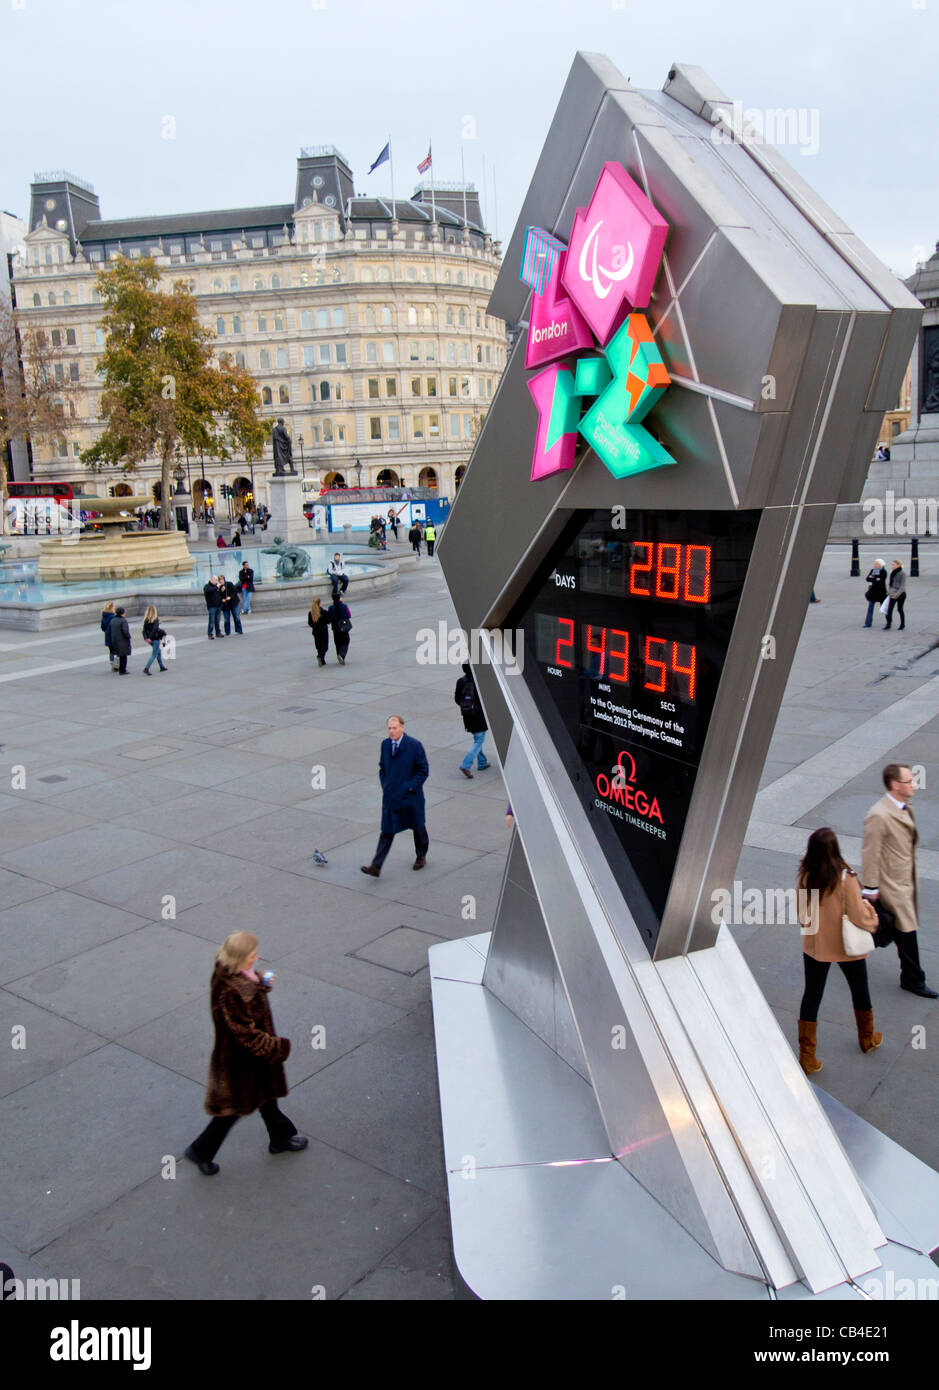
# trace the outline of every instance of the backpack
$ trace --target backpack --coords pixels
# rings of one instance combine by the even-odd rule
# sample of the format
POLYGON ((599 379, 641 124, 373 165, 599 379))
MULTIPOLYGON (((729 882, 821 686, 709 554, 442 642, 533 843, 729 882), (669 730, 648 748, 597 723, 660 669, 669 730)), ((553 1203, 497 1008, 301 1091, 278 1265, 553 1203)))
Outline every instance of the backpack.
POLYGON ((459 701, 459 707, 462 714, 472 714, 478 707, 478 701, 475 686, 471 678, 467 677, 459 701))

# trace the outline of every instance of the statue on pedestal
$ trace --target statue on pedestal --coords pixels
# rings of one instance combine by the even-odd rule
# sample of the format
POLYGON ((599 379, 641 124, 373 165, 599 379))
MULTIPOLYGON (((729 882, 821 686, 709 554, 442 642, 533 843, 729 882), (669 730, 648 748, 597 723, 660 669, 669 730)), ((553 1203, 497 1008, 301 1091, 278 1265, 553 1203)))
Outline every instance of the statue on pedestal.
POLYGON ((283 417, 278 417, 277 422, 272 432, 272 436, 274 463, 274 476, 296 475, 296 470, 293 462, 291 441, 284 425, 283 417))
POLYGON ((928 328, 923 334, 923 344, 925 359, 922 414, 939 413, 939 332, 928 328))

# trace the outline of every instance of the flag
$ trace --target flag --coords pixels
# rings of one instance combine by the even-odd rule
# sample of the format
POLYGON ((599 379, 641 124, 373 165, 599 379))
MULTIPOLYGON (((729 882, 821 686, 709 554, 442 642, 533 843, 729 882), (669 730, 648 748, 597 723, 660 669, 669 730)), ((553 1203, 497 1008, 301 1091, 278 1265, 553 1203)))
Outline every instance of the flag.
POLYGON ((432 166, 432 146, 429 144, 427 156, 417 167, 419 172, 422 174, 426 173, 432 166))
POLYGON ((368 171, 369 174, 382 164, 389 161, 390 157, 390 141, 384 147, 368 171))

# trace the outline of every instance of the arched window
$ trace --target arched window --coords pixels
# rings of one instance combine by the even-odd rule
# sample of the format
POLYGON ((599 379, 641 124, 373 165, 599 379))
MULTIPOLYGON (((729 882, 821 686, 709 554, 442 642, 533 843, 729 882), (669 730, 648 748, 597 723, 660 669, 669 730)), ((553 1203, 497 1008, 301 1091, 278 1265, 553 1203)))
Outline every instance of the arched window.
POLYGON ((261 349, 259 355, 259 365, 261 369, 270 369, 271 363, 270 352, 266 349, 261 349))
POLYGON ((50 306, 55 306, 56 302, 56 296, 54 292, 50 292, 48 298, 48 302, 50 306))
POLYGON ((264 279, 260 276, 255 276, 253 280, 253 290, 263 290, 265 287, 264 279))
POLYGON ((281 313, 275 313, 274 318, 274 331, 281 332, 285 331, 285 316, 281 313))
POLYGON ((460 271, 457 275, 457 284, 462 286, 465 282, 464 272, 460 271))
POLYGON ((286 385, 280 385, 278 393, 279 395, 279 403, 284 404, 289 404, 290 399, 289 395, 289 391, 286 385))
POLYGON ((375 308, 370 305, 365 307, 364 314, 364 320, 365 326, 374 327, 376 323, 376 315, 375 308))
POLYGON ((61 347, 61 332, 58 328, 51 331, 51 342, 53 347, 61 347))
POLYGON ((241 317, 238 315, 233 316, 232 329, 233 334, 241 334, 243 331, 243 323, 241 317))
POLYGON ((235 365, 246 369, 246 354, 242 351, 237 351, 235 354, 235 365))
POLYGON ((433 307, 429 305, 425 305, 423 311, 423 322, 425 327, 434 327, 434 311, 433 307))
POLYGON ((381 309, 381 325, 389 327, 392 326, 393 321, 392 312, 392 308, 389 306, 383 306, 381 309))
POLYGON ((268 331, 266 314, 258 314, 257 319, 257 331, 266 333, 268 331))
POLYGON ((37 293, 33 293, 33 307, 41 307, 41 296, 37 293))
POLYGON ((458 319, 458 326, 463 327, 467 326, 466 309, 460 307, 458 319))
POLYGON ((407 320, 408 326, 417 326, 418 322, 418 314, 416 306, 408 306, 407 313, 407 320))
POLYGON ((448 306, 446 310, 446 326, 454 326, 455 320, 454 310, 452 306, 448 306))
POLYGON ((66 330, 66 344, 72 346, 77 345, 77 340, 76 331, 73 327, 66 330))
POLYGON ((281 275, 274 273, 271 277, 271 289, 277 289, 281 288, 281 275))
POLYGON ((269 386, 262 387, 262 404, 267 405, 272 404, 272 392, 269 386))
POLYGON ((323 439, 325 443, 333 443, 333 428, 332 423, 329 419, 323 420, 323 439))
POLYGON ((217 317, 216 322, 216 334, 220 336, 225 336, 225 319, 222 317, 217 317))
POLYGON ((70 291, 66 290, 63 294, 63 304, 67 305, 72 303, 72 296, 70 291))
POLYGON ((386 266, 379 267, 377 277, 379 282, 386 283, 391 281, 391 274, 390 269, 386 266))
POLYGON ((476 353, 476 359, 477 363, 482 363, 482 346, 477 344, 476 353))
POLYGON ((333 387, 334 397, 336 401, 342 400, 342 388, 341 383, 334 383, 333 387))
POLYGON ((482 314, 481 310, 476 310, 476 327, 478 328, 482 327, 482 314))
POLYGON ((320 401, 330 401, 330 383, 324 380, 320 382, 319 387, 320 401))

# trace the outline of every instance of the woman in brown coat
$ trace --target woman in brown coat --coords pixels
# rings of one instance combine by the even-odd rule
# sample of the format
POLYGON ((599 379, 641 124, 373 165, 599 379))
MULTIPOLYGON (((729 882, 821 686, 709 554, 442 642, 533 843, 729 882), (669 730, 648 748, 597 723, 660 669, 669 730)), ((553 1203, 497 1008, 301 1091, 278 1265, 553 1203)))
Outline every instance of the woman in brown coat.
POLYGON ((857 926, 873 934, 879 922, 874 908, 863 900, 856 875, 842 858, 836 834, 829 828, 820 828, 809 837, 805 856, 800 865, 798 884, 800 904, 805 901, 807 912, 799 911, 804 923, 802 936, 805 985, 799 1016, 799 1061, 808 1076, 823 1068, 816 1056, 818 1012, 831 963, 837 963, 848 981, 852 996, 861 1050, 865 1053, 880 1046, 884 1035, 874 1031, 865 956, 850 956, 845 953, 842 931, 842 916, 846 915, 857 926))
POLYGON ((268 1000, 272 978, 261 978, 254 968, 258 957, 258 939, 244 931, 230 934, 218 951, 211 986, 211 1008, 215 1031, 215 1043, 211 1059, 205 1109, 214 1119, 184 1153, 204 1175, 214 1175, 220 1168, 212 1159, 237 1118, 259 1109, 269 1132, 271 1154, 306 1149, 309 1140, 299 1136, 293 1123, 280 1111, 276 1101, 288 1094, 283 1064, 290 1051, 290 1040, 276 1036, 268 1000))

